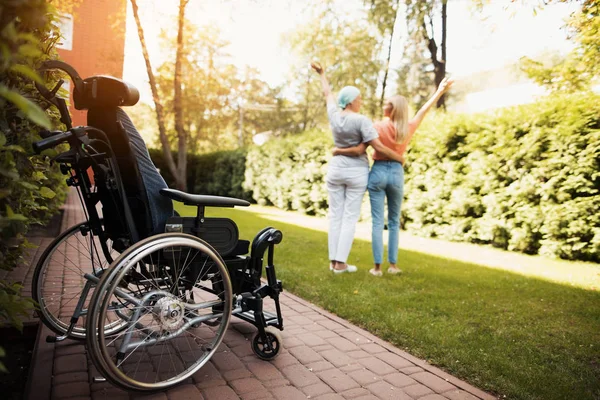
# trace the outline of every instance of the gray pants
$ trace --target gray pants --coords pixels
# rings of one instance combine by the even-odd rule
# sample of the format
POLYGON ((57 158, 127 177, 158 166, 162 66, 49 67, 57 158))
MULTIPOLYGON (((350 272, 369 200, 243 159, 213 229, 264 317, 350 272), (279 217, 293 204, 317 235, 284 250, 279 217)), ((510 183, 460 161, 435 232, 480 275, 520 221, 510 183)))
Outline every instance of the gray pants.
POLYGON ((326 180, 329 197, 329 233, 328 237, 329 259, 346 263, 352 244, 355 231, 355 227, 360 215, 362 200, 366 190, 368 181, 368 168, 361 167, 359 168, 330 168, 327 174, 326 180))

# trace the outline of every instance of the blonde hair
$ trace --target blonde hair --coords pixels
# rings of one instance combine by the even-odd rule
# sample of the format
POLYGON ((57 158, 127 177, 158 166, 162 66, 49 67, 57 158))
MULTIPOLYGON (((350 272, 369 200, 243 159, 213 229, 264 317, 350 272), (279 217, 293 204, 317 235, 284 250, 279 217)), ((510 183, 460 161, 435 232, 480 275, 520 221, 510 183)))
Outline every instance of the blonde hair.
POLYGON ((396 132, 396 143, 402 143, 406 138, 408 134, 408 103, 405 97, 400 95, 395 95, 387 100, 384 109, 389 116, 390 120, 395 124, 396 132))

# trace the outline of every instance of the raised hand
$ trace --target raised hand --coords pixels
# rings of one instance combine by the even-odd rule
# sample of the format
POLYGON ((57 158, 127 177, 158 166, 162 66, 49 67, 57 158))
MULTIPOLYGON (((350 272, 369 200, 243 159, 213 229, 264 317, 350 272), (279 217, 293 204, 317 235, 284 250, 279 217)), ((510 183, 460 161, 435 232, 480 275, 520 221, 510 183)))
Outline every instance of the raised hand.
POLYGON ((321 63, 316 62, 312 62, 311 65, 311 66, 318 74, 322 74, 323 72, 323 67, 319 64, 321 63))
POLYGON ((443 93, 444 93, 449 90, 452 85, 453 85, 454 81, 453 79, 446 77, 440 82, 438 89, 438 92, 443 93))

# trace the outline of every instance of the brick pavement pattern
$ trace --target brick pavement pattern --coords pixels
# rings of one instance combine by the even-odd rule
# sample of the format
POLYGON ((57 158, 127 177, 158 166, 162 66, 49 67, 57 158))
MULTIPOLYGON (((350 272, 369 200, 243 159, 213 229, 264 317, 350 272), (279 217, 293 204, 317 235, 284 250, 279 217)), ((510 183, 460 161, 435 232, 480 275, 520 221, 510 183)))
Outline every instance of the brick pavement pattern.
MULTIPOLYGON (((31 382, 27 400, 40 399, 62 400, 105 399, 115 400, 126 399, 178 400, 197 399, 216 400, 299 399, 340 400, 348 399, 453 400, 494 399, 494 397, 418 359, 363 330, 285 291, 280 297, 285 329, 282 333, 284 347, 280 356, 271 362, 259 360, 252 352, 250 341, 257 328, 234 317, 220 347, 208 363, 186 382, 165 392, 142 396, 128 393, 105 382, 95 382, 94 377, 100 377, 88 356, 83 343, 69 340, 54 344, 40 343, 45 340, 42 333, 38 339, 38 349, 46 348, 46 359, 53 360, 46 365, 35 365, 37 375, 51 380, 49 393, 35 388, 36 382, 31 382)), ((84 218, 77 196, 71 192, 65 205, 62 228, 66 229, 84 218)), ((30 286, 33 267, 25 265, 13 274, 30 286)), ((29 256, 29 261, 34 262, 50 240, 43 238, 35 243, 41 246, 29 256)), ((272 302, 266 300, 265 309, 269 310, 272 302)))

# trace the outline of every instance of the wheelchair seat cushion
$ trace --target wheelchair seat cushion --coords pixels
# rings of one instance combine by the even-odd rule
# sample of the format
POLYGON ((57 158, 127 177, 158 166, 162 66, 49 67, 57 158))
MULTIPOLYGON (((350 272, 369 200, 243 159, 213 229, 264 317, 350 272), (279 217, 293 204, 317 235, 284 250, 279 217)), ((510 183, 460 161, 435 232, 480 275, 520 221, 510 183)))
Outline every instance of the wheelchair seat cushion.
POLYGON ((222 255, 223 258, 231 257, 248 254, 250 242, 247 240, 238 240, 237 244, 236 245, 231 252, 222 255))

